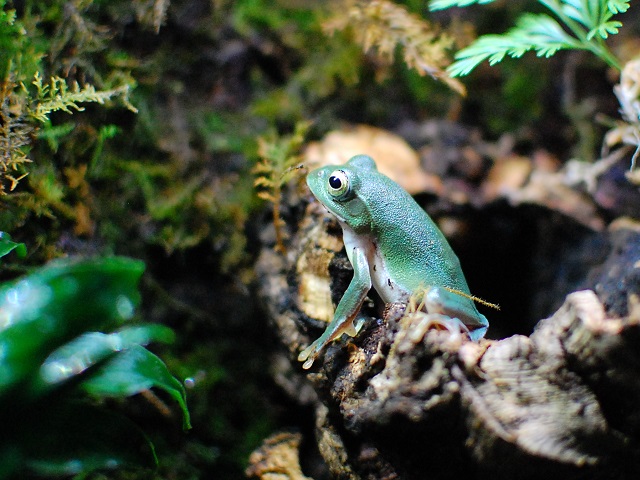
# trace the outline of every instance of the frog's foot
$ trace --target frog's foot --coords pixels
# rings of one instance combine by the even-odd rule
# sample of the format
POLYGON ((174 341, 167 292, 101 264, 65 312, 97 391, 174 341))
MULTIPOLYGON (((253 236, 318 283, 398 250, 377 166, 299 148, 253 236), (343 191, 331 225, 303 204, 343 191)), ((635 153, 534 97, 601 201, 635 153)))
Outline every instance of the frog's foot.
POLYGON ((479 313, 470 298, 450 291, 442 287, 428 287, 425 291, 424 303, 429 314, 439 314, 451 320, 446 322, 450 324, 452 328, 446 327, 448 331, 455 331, 467 334, 472 341, 479 341, 486 333, 488 326, 488 322, 485 316, 479 313))
POLYGON ((352 337, 357 335, 358 330, 363 326, 366 317, 360 315, 356 321, 352 318, 336 322, 335 320, 329 325, 323 334, 299 354, 298 361, 304 362, 303 369, 309 369, 322 350, 333 341, 341 337, 342 334, 345 333, 352 337))
POLYGON ((319 338, 301 352, 298 357, 298 361, 303 362, 302 368, 306 370, 310 368, 316 359, 320 355, 322 345, 320 345, 319 338))
POLYGON ((426 321, 421 326, 421 331, 426 331, 431 329, 448 331, 453 337, 458 337, 462 334, 467 334, 471 339, 471 333, 466 325, 462 321, 457 318, 453 318, 445 315, 435 313, 437 314, 426 314, 425 317, 426 321))

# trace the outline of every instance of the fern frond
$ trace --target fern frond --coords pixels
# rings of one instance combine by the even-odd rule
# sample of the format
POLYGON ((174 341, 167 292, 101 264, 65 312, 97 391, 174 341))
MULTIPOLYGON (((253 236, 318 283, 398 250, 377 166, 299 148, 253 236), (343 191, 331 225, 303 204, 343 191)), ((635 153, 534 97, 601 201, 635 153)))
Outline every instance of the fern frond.
POLYGON ((275 182, 272 180, 264 176, 259 176, 261 177, 257 177, 254 181, 254 187, 262 187, 271 188, 275 186, 275 182))
POLYGON ((622 27, 622 23, 618 21, 612 21, 610 22, 606 22, 599 25, 593 29, 589 31, 587 35, 587 39, 590 40, 596 36, 605 39, 610 35, 616 34, 619 32, 619 28, 622 27))
POLYGON ((261 191, 257 193, 258 198, 270 202, 274 202, 277 200, 272 194, 267 191, 261 191))
POLYGON ((433 11, 445 9, 453 7, 466 7, 475 4, 486 4, 491 3, 496 0, 431 0, 429 3, 429 10, 433 11))
MULTIPOLYGON (((257 174, 271 174, 273 170, 273 165, 263 159, 267 158, 266 152, 260 147, 258 149, 258 155, 262 155, 262 159, 252 168, 252 173, 257 174)), ((258 141, 259 145, 263 139, 259 137, 258 141)))
POLYGON ((254 187, 262 189, 256 193, 259 198, 272 203, 272 222, 275 228, 276 242, 276 251, 285 252, 284 235, 282 228, 285 224, 280 217, 280 204, 283 186, 301 167, 295 164, 299 161, 298 152, 303 143, 307 131, 310 126, 310 122, 298 122, 292 135, 279 137, 274 134, 258 138, 258 154, 262 159, 252 168, 252 173, 256 175, 254 182, 254 187))
POLYGON ((118 97, 126 107, 135 112, 136 110, 129 102, 130 85, 126 84, 109 90, 97 90, 93 85, 86 85, 81 88, 76 82, 69 87, 65 80, 59 77, 52 77, 49 82, 44 82, 40 74, 36 73, 33 78, 31 89, 22 82, 18 83, 12 76, 0 81, 0 195, 6 191, 1 182, 10 182, 9 190, 13 190, 21 179, 25 177, 24 166, 32 161, 28 158, 29 148, 35 136, 39 133, 36 123, 45 124, 45 129, 41 131, 40 137, 50 142, 51 147, 55 150, 59 138, 73 129, 73 124, 64 124, 53 128, 49 122, 49 115, 56 110, 70 113, 83 110, 81 103, 92 102, 102 104, 118 97))
POLYGON ((561 49, 582 49, 583 45, 564 31, 561 25, 549 15, 543 14, 525 14, 518 21, 515 27, 502 35, 487 35, 480 37, 476 42, 455 54, 456 61, 447 70, 453 76, 466 75, 486 59, 493 65, 503 60, 506 55, 516 58, 520 57, 528 51, 535 50, 538 56, 550 57, 561 49))
POLYGON ((614 14, 625 12, 629 7, 629 2, 617 0, 610 1, 570 0, 564 0, 561 9, 563 14, 579 23, 588 30, 587 39, 589 41, 595 37, 606 39, 609 35, 618 33, 619 28, 622 26, 621 22, 615 21, 609 21, 614 14))
MULTIPOLYGON (((614 68, 621 69, 619 62, 602 41, 611 35, 617 34, 622 23, 611 19, 613 15, 626 12, 631 4, 628 0, 539 0, 558 20, 548 15, 540 14, 525 14, 519 18, 514 28, 501 35, 485 35, 456 55, 456 62, 446 70, 454 77, 468 74, 483 61, 488 60, 492 65, 502 60, 506 56, 519 57, 527 51, 535 50, 538 56, 548 57, 563 49, 577 49, 590 51, 614 68)), ((456 6, 460 7, 491 2, 479 0, 432 0, 429 7, 434 10, 456 6)))
POLYGON ((595 2, 591 2, 588 0, 562 0, 561 11, 568 17, 580 23, 589 30, 602 23, 607 20, 605 17, 608 13, 609 19, 612 14, 608 8, 605 2, 599 1, 595 2))
POLYGON ((608 9, 614 14, 626 12, 630 6, 630 1, 626 0, 608 0, 607 5, 608 9))
MULTIPOLYGON (((44 84, 40 75, 37 72, 32 84, 35 86, 37 95, 35 101, 36 103, 35 108, 30 109, 29 116, 38 121, 45 123, 48 119, 49 114, 55 111, 63 111, 67 113, 72 113, 72 110, 79 111, 85 110, 82 106, 78 105, 80 103, 92 102, 102 104, 116 97, 121 97, 127 99, 129 94, 129 85, 123 85, 114 89, 99 91, 92 85, 88 84, 81 88, 77 83, 73 83, 71 87, 68 86, 65 80, 59 77, 52 77, 50 83, 44 84)), ((125 105, 131 106, 126 100, 125 105)))
POLYGON ((5 174, 5 178, 10 181, 9 191, 12 191, 17 187, 18 183, 28 175, 28 172, 16 177, 15 177, 9 174, 5 174))
POLYGON ((9 77, 0 83, 0 195, 6 195, 5 183, 9 182, 9 191, 14 191, 20 179, 25 177, 24 166, 32 161, 27 156, 33 130, 32 126, 25 122, 23 117, 24 105, 24 99, 13 94, 16 84, 9 77))
POLYGON ((353 4, 346 15, 341 11, 323 24, 324 31, 329 34, 335 31, 350 28, 357 43, 361 45, 365 53, 374 52, 384 61, 392 61, 397 47, 402 51, 403 59, 407 66, 415 70, 421 75, 428 75, 443 82, 460 94, 465 94, 465 88, 458 80, 454 79, 444 69, 449 63, 449 56, 447 52, 453 45, 453 39, 445 33, 439 31, 437 27, 410 13, 407 9, 388 0, 374 0, 372 1, 358 1, 353 4))

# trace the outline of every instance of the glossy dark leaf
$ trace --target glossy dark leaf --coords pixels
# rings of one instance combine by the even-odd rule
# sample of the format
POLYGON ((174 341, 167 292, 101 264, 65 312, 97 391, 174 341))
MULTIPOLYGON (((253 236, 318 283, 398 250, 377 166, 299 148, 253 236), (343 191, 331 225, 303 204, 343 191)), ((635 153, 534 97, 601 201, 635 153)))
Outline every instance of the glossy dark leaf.
POLYGON ((183 427, 186 429, 190 428, 190 420, 187 408, 185 391, 181 382, 171 375, 164 363, 155 355, 139 345, 134 346, 111 357, 103 364, 99 366, 96 373, 82 384, 83 388, 92 395, 122 397, 129 396, 154 387, 164 390, 179 404, 183 415, 183 427))
POLYGON ((154 324, 126 327, 116 332, 109 334, 98 332, 89 332, 78 337, 54 351, 44 362, 40 370, 40 375, 44 387, 54 385, 86 372, 91 367, 104 360, 115 353, 121 352, 135 345, 145 345, 154 341, 169 343, 173 341, 175 336, 172 330, 165 326, 154 324))
POLYGON ((111 329, 131 317, 139 299, 137 284, 144 269, 143 262, 118 257, 79 261, 65 260, 53 262, 32 274, 0 287, 0 349, 3 353, 3 360, 0 364, 0 394, 12 385, 34 374, 52 351, 87 330, 111 329))
POLYGON ((24 243, 18 243, 11 241, 10 235, 5 232, 0 232, 0 257, 3 257, 11 252, 15 250, 18 257, 23 258, 27 252, 26 247, 24 243))

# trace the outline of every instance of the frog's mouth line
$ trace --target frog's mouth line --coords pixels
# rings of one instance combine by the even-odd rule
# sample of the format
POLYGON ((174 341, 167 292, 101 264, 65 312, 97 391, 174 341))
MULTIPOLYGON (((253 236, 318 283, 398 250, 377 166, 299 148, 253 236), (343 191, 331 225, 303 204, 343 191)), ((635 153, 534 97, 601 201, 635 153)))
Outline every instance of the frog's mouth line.
POLYGON ((346 223, 344 219, 345 218, 343 218, 332 211, 322 202, 320 202, 323 207, 328 213, 336 218, 339 222, 346 223))

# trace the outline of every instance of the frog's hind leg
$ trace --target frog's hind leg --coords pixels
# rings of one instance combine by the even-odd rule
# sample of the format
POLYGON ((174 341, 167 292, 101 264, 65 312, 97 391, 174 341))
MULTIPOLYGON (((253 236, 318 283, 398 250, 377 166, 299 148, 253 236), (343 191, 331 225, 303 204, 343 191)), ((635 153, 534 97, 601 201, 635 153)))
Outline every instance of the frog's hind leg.
POLYGON ((420 315, 421 320, 419 325, 413 333, 418 340, 430 330, 437 330, 441 331, 445 330, 450 334, 452 338, 458 338, 462 335, 470 336, 469 329, 459 319, 449 317, 449 316, 437 313, 428 313, 420 312, 413 315, 420 315))
POLYGON ((488 327, 488 322, 485 316, 478 312, 472 300, 468 297, 442 287, 433 286, 426 289, 423 300, 428 313, 433 314, 442 314, 447 320, 443 321, 448 324, 447 330, 457 329, 466 333, 472 341, 477 341, 484 337, 488 327))
POLYGON ((350 336, 355 336, 356 332, 356 328, 353 321, 348 319, 341 323, 336 325, 329 325, 323 334, 299 354, 298 361, 304 362, 302 367, 306 370, 310 368, 323 349, 334 340, 338 339, 344 332, 350 336))

